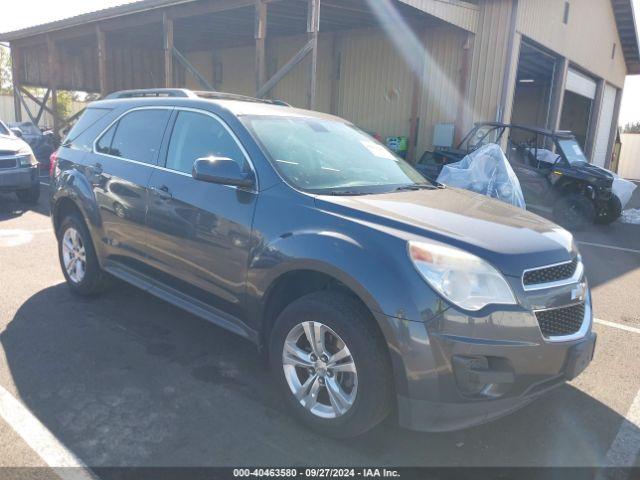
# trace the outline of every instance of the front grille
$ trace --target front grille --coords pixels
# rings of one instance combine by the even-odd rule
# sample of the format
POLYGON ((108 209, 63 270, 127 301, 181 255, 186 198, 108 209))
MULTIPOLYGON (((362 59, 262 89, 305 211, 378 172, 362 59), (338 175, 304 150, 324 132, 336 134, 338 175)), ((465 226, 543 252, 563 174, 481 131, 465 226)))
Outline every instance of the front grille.
POLYGON ((576 271, 578 264, 578 260, 576 256, 571 262, 564 263, 559 265, 526 271, 523 277, 523 282, 524 286, 544 284, 568 279, 572 278, 576 271))
POLYGON ((545 338, 571 335, 577 333, 580 329, 584 320, 585 310, 585 304, 583 303, 567 307, 535 312, 542 333, 545 338))
POLYGON ((13 158, 9 159, 0 159, 0 169, 16 168, 17 164, 17 159, 13 158))

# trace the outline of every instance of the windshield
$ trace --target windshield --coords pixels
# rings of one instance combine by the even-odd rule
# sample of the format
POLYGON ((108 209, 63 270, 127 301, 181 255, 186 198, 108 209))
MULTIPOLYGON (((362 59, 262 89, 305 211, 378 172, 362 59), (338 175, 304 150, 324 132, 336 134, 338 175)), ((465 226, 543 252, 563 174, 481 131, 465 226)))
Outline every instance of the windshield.
POLYGON ((243 116, 243 122, 263 147, 278 171, 291 185, 302 190, 314 193, 327 193, 360 194, 389 191, 402 186, 428 185, 424 178, 406 162, 398 157, 377 141, 354 127, 342 122, 307 117, 259 116, 243 116))
POLYGON ((588 161, 582 150, 580 146, 575 139, 567 139, 563 140, 557 140, 560 148, 564 154, 567 160, 570 164, 583 163, 588 163, 588 161))

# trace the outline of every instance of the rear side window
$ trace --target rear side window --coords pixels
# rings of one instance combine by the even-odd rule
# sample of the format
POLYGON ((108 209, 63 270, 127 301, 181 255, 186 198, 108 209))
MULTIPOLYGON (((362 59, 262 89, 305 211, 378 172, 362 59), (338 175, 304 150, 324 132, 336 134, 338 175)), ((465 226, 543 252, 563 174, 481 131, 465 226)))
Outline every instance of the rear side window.
POLYGON ((145 109, 130 112, 125 115, 105 133, 101 137, 96 144, 96 148, 99 153, 104 153, 126 159, 148 164, 156 164, 157 159, 164 133, 171 111, 167 109, 145 109))
POLYGON ((236 141, 221 123, 221 122, 207 115, 193 112, 180 111, 176 120, 170 142, 167 157, 166 168, 185 173, 191 173, 193 165, 196 159, 210 156, 230 158, 239 164, 242 169, 246 169, 245 158, 236 141))
POLYGON ((93 141, 96 134, 97 133, 90 128, 107 115, 112 109, 96 108, 87 108, 69 132, 63 144, 66 147, 89 151, 91 150, 93 141))

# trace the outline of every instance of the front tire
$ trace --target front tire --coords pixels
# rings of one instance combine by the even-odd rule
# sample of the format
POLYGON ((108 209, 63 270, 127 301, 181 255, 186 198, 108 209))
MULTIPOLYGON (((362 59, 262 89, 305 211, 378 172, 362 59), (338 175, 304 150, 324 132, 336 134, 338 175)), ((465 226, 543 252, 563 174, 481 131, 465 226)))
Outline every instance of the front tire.
POLYGON ((100 293, 106 288, 108 279, 106 273, 101 270, 89 232, 83 220, 76 214, 71 214, 63 220, 58 231, 58 249, 60 264, 67 283, 72 292, 84 296, 94 296, 100 293))
POLYGON ((325 435, 340 438, 353 437, 363 433, 380 423, 389 413, 392 400, 392 375, 384 340, 369 312, 355 299, 340 293, 323 291, 306 295, 287 306, 278 318, 272 332, 270 344, 270 364, 277 383, 290 410, 306 425, 325 435))
POLYGON ((558 199, 554 207, 554 219, 561 225, 570 230, 581 230, 594 223, 596 216, 595 208, 592 201, 583 195, 579 194, 568 194, 558 199))
POLYGON ((606 204, 598 213, 596 217, 595 222, 602 225, 608 225, 614 222, 621 216, 622 212, 622 205, 620 199, 616 195, 612 194, 611 198, 606 204))
POLYGON ((40 194, 40 186, 41 185, 37 184, 26 190, 17 191, 16 195, 19 201, 31 204, 37 204, 39 200, 40 194))

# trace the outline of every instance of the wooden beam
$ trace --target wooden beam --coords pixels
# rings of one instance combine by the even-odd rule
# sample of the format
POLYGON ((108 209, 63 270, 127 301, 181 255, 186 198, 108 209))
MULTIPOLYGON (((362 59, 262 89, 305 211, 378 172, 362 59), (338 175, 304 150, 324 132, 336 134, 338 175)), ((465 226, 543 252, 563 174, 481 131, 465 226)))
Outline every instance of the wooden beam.
POLYGON ((107 84, 106 48, 106 37, 104 32, 100 26, 100 24, 96 24, 95 31, 97 42, 98 78, 99 88, 101 96, 104 97, 108 93, 107 84))
POLYGON ((279 81, 283 78, 311 52, 313 48, 313 41, 308 41, 287 63, 266 82, 256 94, 257 98, 262 98, 276 86, 279 81))
POLYGON ((195 77, 197 81, 201 84, 204 89, 211 91, 215 91, 215 88, 205 78, 188 60, 174 45, 172 51, 174 56, 185 69, 195 77))
POLYGON ((255 30, 256 52, 255 64, 256 84, 256 92, 258 92, 265 82, 267 77, 266 66, 266 44, 267 22, 267 4, 262 0, 256 0, 255 9, 255 30))
POLYGON ((43 99, 36 117, 36 121, 34 123, 37 125, 39 125, 42 115, 44 112, 44 107, 46 104, 51 93, 51 89, 47 89, 47 90, 43 99))
POLYGON ((469 116, 470 108, 468 104, 469 98, 470 76, 472 67, 473 51, 475 39, 475 35, 471 33, 467 33, 466 38, 462 47, 462 58, 459 78, 458 93, 459 94, 455 125, 454 142, 456 146, 461 142, 472 120, 469 116))
MULTIPOLYGON (((418 66, 412 69, 413 80, 410 123, 410 127, 408 139, 407 160, 412 163, 416 163, 416 151, 419 137, 420 119, 420 114, 423 96, 425 79, 424 77, 426 53, 424 52, 418 62, 418 66)), ((421 44, 425 51, 428 49, 427 42, 427 30, 426 27, 422 37, 421 44)))
POLYGON ((332 69, 330 83, 330 114, 338 115, 339 88, 341 72, 342 52, 342 35, 338 33, 334 33, 332 36, 332 63, 331 65, 332 69))
POLYGON ((168 16, 167 12, 163 12, 163 17, 164 61, 164 77, 165 81, 164 83, 165 87, 170 88, 173 86, 173 72, 174 38, 174 28, 173 19, 168 16))
POLYGON ((308 39, 312 46, 311 53, 311 59, 309 67, 309 73, 307 89, 307 108, 312 110, 316 107, 317 87, 317 74, 318 52, 318 34, 320 26, 320 0, 308 0, 308 7, 307 30, 308 39))
POLYGON ((47 36, 47 48, 49 71, 49 80, 51 92, 51 99, 53 122, 53 130, 56 135, 59 135, 59 131, 61 127, 60 122, 60 118, 58 113, 57 90, 59 80, 58 71, 58 54, 55 42, 51 36, 47 36))
POLYGON ((12 68, 12 82, 14 98, 14 112, 15 122, 22 122, 22 114, 20 88, 19 66, 20 64, 19 51, 17 47, 12 44, 10 52, 11 56, 12 68))
POLYGON ((28 105, 22 96, 20 95, 19 97, 20 101, 31 121, 34 125, 37 125, 35 117, 32 114, 28 105))
MULTIPOLYGON (((55 112, 40 99, 36 97, 24 87, 22 85, 20 88, 21 93, 25 95, 31 100, 53 116, 55 115, 55 112)), ((53 93, 53 91, 50 92, 53 93)))

